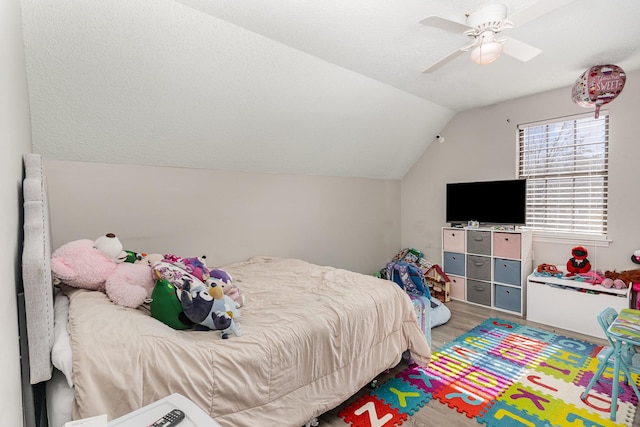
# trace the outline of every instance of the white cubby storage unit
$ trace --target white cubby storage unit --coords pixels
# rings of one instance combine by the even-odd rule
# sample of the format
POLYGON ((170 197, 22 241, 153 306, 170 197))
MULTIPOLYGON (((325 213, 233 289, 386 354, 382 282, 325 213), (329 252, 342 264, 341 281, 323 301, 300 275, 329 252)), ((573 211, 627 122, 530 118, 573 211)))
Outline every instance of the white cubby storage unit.
POLYGON ((605 339, 604 333, 597 321, 597 315, 608 306, 618 311, 629 306, 629 289, 606 288, 602 286, 574 280, 552 277, 542 277, 532 274, 528 277, 527 290, 527 319, 536 322, 597 337, 605 339))
POLYGON ((451 282, 451 298, 469 302, 524 316, 526 312, 526 293, 527 277, 532 272, 532 240, 530 231, 520 230, 505 230, 474 228, 460 228, 444 227, 442 231, 442 260, 443 268, 451 282))

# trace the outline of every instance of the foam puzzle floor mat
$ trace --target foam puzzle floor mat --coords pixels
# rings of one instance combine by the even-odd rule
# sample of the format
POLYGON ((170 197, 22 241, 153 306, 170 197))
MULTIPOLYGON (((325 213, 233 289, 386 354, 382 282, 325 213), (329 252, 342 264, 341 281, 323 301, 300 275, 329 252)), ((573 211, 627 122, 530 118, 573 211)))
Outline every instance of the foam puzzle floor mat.
MULTIPOLYGON (((427 404, 443 404, 488 427, 559 427, 632 426, 638 401, 631 387, 621 380, 615 422, 610 420, 612 373, 609 368, 583 401, 581 395, 598 368, 597 354, 602 346, 496 318, 491 318, 435 351, 427 368, 411 364, 405 369, 340 410, 337 415, 348 425, 355 427, 388 427, 401 425, 427 404)), ((638 377, 632 379, 638 383, 638 377)))

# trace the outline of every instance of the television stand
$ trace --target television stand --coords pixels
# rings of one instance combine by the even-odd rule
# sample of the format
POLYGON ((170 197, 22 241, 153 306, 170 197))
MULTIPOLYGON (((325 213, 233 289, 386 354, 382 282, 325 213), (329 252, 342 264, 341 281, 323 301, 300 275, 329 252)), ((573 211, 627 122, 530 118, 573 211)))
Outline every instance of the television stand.
POLYGON ((498 230, 466 227, 462 229, 445 226, 442 231, 442 265, 451 283, 451 298, 508 312, 524 317, 526 312, 526 289, 527 277, 532 271, 532 236, 529 230, 498 230))

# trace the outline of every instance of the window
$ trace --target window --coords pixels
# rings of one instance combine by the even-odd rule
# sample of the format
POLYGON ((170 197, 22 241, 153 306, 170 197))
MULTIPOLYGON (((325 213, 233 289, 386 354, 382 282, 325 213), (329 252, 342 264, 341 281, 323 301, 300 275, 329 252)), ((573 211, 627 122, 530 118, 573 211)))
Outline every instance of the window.
POLYGON ((596 120, 592 114, 567 117, 551 121, 528 124, 518 126, 519 140, 519 178, 527 178, 527 206, 526 227, 537 230, 605 236, 607 232, 608 167, 608 144, 609 114, 603 111, 596 120))

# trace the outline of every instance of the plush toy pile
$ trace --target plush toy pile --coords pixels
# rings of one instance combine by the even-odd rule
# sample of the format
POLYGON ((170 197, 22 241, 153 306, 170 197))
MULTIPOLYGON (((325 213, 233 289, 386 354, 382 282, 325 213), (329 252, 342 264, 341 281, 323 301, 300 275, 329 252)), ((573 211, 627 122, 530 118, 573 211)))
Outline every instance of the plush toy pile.
POLYGON ((210 270, 206 266, 202 257, 182 258, 168 253, 162 260, 153 264, 152 269, 160 287, 172 289, 173 293, 169 292, 167 297, 172 300, 176 299, 180 302, 179 306, 174 304, 172 309, 167 307, 164 301, 161 307, 154 299, 151 303, 151 312, 152 316, 171 326, 182 323, 186 327, 194 326, 198 330, 220 330, 223 338, 228 338, 230 332, 238 336, 242 334, 235 321, 240 315, 239 308, 243 305, 244 299, 238 288, 234 285, 230 276, 222 270, 210 270), (236 295, 237 300, 233 299, 230 294, 236 295))
MULTIPOLYGON (((567 267, 568 273, 563 277, 572 278, 581 281, 601 285, 606 288, 624 289, 635 283, 640 283, 640 269, 630 270, 620 272, 612 271, 591 270, 591 264, 587 257, 588 253, 587 249, 581 246, 576 246, 571 250, 572 257, 567 262, 567 267)), ((640 249, 631 256, 631 260, 640 264, 640 249)))
POLYGON ((223 338, 228 338, 230 333, 238 336, 242 334, 235 321, 240 315, 240 308, 244 303, 244 296, 227 272, 220 269, 209 269, 205 263, 205 257, 182 258, 172 254, 149 254, 123 250, 122 243, 112 232, 93 241, 85 239, 69 242, 52 253, 51 268, 55 280, 72 287, 104 292, 116 304, 131 308, 135 308, 145 303, 149 303, 152 316, 175 329, 220 330, 223 338))
POLYGON ((640 269, 636 269, 632 270, 628 270, 619 272, 613 271, 605 271, 604 276, 607 278, 603 281, 602 285, 609 288, 608 283, 617 288, 627 288, 629 284, 640 283, 640 269))

